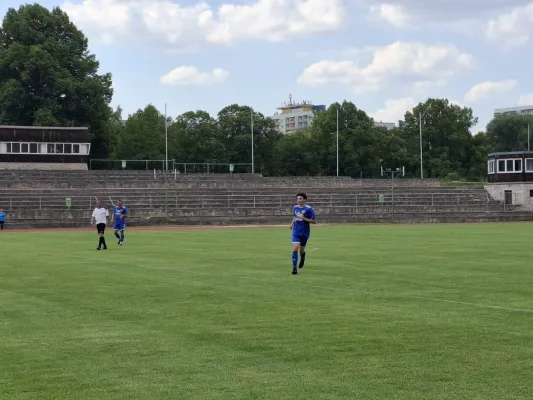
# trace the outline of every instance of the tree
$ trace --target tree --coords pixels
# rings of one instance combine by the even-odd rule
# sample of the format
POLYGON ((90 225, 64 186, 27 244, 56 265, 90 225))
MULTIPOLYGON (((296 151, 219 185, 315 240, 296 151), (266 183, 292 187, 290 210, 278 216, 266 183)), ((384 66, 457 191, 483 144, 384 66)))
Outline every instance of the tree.
POLYGON ((122 159, 133 160, 161 160, 165 159, 165 116, 158 111, 153 105, 147 105, 144 110, 139 110, 134 114, 129 116, 125 123, 123 128, 120 133, 117 146, 117 156, 122 159))
POLYGON ((477 124, 477 120, 474 116, 471 108, 459 106, 451 103, 446 99, 428 99, 425 103, 421 103, 405 114, 404 121, 400 121, 400 129, 407 146, 410 163, 405 167, 413 173, 420 174, 420 123, 422 119, 422 142, 424 177, 443 177, 452 172, 458 172, 468 160, 467 149, 471 139, 470 129, 477 124))
POLYGON ((528 139, 527 135, 528 125, 533 139, 533 116, 527 115, 510 114, 494 118, 487 126, 487 135, 491 145, 496 152, 509 151, 520 151, 528 149, 528 139))
POLYGON ((383 156, 382 151, 387 133, 383 129, 374 127, 374 121, 363 110, 359 109, 351 102, 345 101, 341 104, 337 103, 331 105, 327 110, 317 112, 311 127, 315 158, 319 166, 321 175, 336 175, 337 163, 337 110, 339 117, 339 175, 370 177, 380 170, 380 160, 383 156))
POLYGON ((98 75, 99 64, 94 55, 89 53, 87 39, 69 19, 66 13, 56 7, 51 11, 37 4, 20 6, 18 10, 10 8, 4 18, 0 33, 0 123, 22 125, 69 126, 89 126, 91 134, 91 151, 93 157, 102 158, 107 157, 110 151, 109 122, 112 111, 109 106, 113 93, 110 74, 98 75))
POLYGON ((467 159, 464 166, 464 171, 462 176, 476 180, 484 180, 487 174, 487 155, 494 151, 488 135, 484 132, 480 132, 477 134, 472 136, 467 150, 467 159))
POLYGON ((273 163, 273 150, 277 142, 281 136, 275 129, 275 122, 269 119, 264 117, 261 113, 255 112, 250 107, 233 104, 222 109, 218 114, 218 118, 217 129, 220 135, 221 140, 225 145, 225 151, 227 162, 234 163, 252 163, 252 115, 253 117, 254 155, 255 172, 260 172, 267 167, 272 169, 273 163))
POLYGON ((169 128, 169 146, 171 150, 172 157, 179 163, 225 163, 226 159, 224 151, 224 144, 217 130, 217 121, 205 111, 198 111, 194 112, 190 111, 179 116, 169 128))

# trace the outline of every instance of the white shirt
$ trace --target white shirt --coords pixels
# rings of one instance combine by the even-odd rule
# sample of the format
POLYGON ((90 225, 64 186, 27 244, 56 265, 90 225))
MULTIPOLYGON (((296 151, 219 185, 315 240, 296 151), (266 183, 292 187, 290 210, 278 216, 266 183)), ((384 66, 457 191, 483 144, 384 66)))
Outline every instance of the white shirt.
POLYGON ((106 224, 109 213, 107 209, 103 207, 101 208, 95 208, 92 215, 95 219, 95 223, 98 224, 102 224, 100 223, 106 224))

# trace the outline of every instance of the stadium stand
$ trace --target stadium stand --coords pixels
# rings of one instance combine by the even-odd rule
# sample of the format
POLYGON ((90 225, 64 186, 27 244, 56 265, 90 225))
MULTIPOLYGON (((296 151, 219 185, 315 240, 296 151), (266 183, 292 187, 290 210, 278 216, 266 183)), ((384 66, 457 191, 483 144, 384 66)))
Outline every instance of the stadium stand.
POLYGON ((130 214, 128 222, 130 226, 169 224, 176 225, 207 224, 281 224, 290 222, 290 211, 297 191, 305 191, 322 222, 451 222, 474 221, 525 220, 531 216, 516 205, 509 207, 491 198, 483 187, 441 187, 438 180, 396 180, 393 194, 391 180, 360 180, 343 177, 291 177, 271 178, 248 174, 216 175, 177 175, 169 173, 138 171, 46 171, 2 170, 0 174, 0 208, 7 210, 10 228, 61 227, 87 227, 97 197, 109 206, 119 198, 125 202, 130 214), (67 208, 67 197, 71 203, 67 208))

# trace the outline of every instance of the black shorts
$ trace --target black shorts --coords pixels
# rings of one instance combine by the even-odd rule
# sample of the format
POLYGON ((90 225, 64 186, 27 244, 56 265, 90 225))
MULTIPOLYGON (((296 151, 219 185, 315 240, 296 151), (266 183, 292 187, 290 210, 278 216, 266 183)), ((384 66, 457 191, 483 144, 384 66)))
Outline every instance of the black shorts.
POLYGON ((98 233, 104 233, 105 231, 106 224, 104 223, 99 223, 101 224, 97 224, 96 227, 98 233))

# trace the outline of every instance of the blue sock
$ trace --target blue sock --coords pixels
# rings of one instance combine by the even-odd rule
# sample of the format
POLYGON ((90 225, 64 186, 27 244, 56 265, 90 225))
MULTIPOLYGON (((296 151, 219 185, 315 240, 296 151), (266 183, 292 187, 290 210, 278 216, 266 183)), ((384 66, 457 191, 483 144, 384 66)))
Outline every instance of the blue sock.
POLYGON ((297 268, 298 258, 298 253, 297 251, 293 251, 292 254, 292 258, 293 268, 295 269, 297 268))
POLYGON ((122 232, 120 236, 120 241, 123 242, 124 240, 124 233, 122 232))

